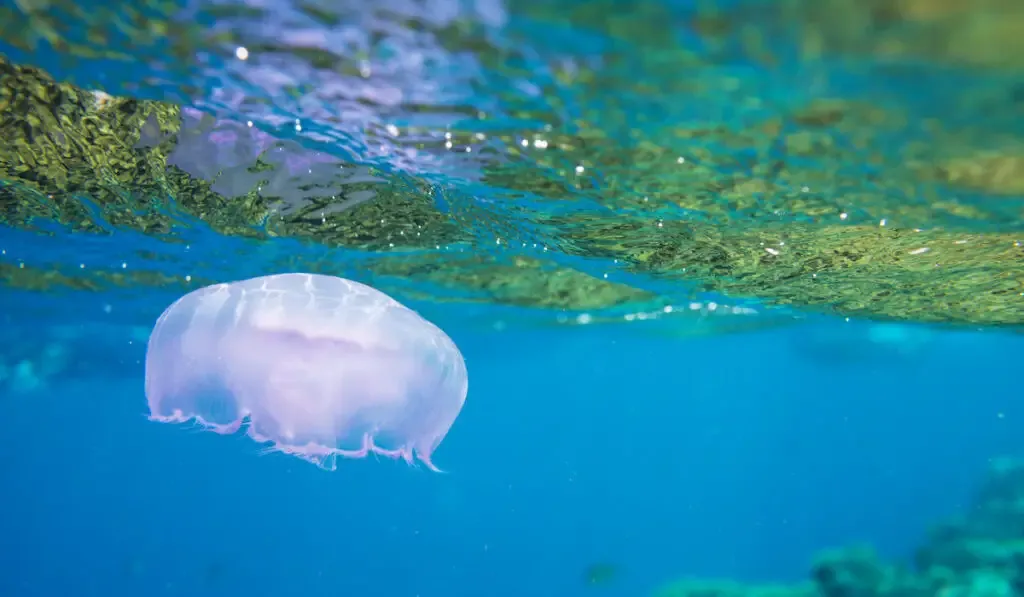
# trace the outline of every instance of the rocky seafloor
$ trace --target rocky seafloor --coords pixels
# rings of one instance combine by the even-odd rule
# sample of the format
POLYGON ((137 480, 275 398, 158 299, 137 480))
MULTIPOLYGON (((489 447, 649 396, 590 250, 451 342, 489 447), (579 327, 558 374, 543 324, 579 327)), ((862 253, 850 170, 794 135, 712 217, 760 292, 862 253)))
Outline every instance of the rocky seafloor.
POLYGON ((893 562, 882 559, 869 546, 860 545, 832 550, 818 555, 812 563, 808 581, 790 585, 763 585, 745 584, 727 580, 683 579, 665 585, 656 592, 655 597, 1018 597, 1024 594, 1024 461, 1008 459, 993 459, 986 477, 966 510, 954 517, 935 525, 917 548, 908 562, 893 562))

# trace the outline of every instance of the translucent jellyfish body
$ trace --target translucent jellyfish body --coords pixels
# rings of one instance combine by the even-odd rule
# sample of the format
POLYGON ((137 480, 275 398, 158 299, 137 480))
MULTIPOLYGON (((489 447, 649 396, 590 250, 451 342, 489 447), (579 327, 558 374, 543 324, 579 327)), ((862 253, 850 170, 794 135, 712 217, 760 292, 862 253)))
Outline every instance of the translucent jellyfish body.
POLYGON ((173 423, 196 421, 205 428, 222 434, 235 433, 244 426, 251 439, 333 470, 337 456, 359 458, 374 453, 412 462, 417 459, 433 470, 432 454, 446 435, 463 406, 469 385, 464 359, 453 341, 439 328, 385 294, 361 283, 331 276, 292 273, 203 287, 180 298, 159 317, 147 346, 145 389, 152 420, 173 423))

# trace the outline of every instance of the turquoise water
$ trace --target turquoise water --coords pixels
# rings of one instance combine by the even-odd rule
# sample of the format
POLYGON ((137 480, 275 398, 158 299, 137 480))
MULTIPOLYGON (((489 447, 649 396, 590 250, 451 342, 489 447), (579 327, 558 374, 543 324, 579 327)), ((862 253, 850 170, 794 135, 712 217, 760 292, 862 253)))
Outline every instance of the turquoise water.
MULTIPOLYGON (((75 58, 43 44, 32 53, 13 43, 0 45, 3 56, 87 88, 184 105, 189 119, 172 162, 226 197, 242 196, 255 182, 244 171, 255 159, 253 129, 287 143, 271 181, 278 214, 309 208, 311 182, 348 199, 321 212, 324 225, 404 184, 424 186, 461 232, 444 246, 408 248, 390 228, 377 229, 358 246, 335 245, 300 236, 226 235, 207 222, 180 213, 172 229, 143 234, 100 206, 89 217, 104 230, 81 231, 58 217, 0 229, 5 286, 0 292, 0 393, 5 407, 0 452, 0 597, 199 595, 408 597, 639 596, 679 578, 733 579, 743 583, 800 582, 821 550, 867 542, 893 562, 909 561, 932 524, 966 512, 992 459, 1022 453, 1019 359, 1023 338, 1012 329, 976 325, 945 327, 769 304, 756 296, 731 296, 627 270, 618 259, 581 256, 563 232, 524 214, 625 213, 634 208, 595 206, 566 163, 568 202, 484 180, 487 166, 513 159, 493 129, 544 131, 525 112, 549 110, 568 123, 598 108, 641 130, 690 119, 738 126, 775 106, 799 102, 801 85, 902 102, 921 87, 839 69, 823 82, 807 70, 771 73, 722 49, 729 75, 759 89, 767 104, 742 108, 716 97, 677 106, 660 96, 550 94, 552 56, 573 68, 598 67, 622 41, 530 16, 531 3, 435 3, 427 11, 396 2, 385 17, 354 4, 337 8, 338 25, 315 24, 293 4, 265 1, 263 19, 211 13, 209 4, 174 4, 174 22, 194 20, 206 45, 214 37, 226 52, 192 52, 193 63, 174 60, 191 38, 109 40, 135 50, 131 59, 75 58), (142 385, 146 338, 160 311, 201 280, 223 281, 311 266, 381 286, 446 330, 464 353, 471 380, 466 406, 434 458, 446 475, 382 459, 344 462, 332 473, 284 455, 265 455, 245 437, 225 437, 148 421, 142 385), (459 292, 378 268, 425 256, 444 267, 463 254, 505 260, 542 255, 559 265, 652 291, 655 298, 609 306, 545 307, 542 294, 513 302, 493 288, 479 301, 461 302, 459 292), (418 26, 435 18, 437 27, 462 19, 477 25, 507 61, 496 67, 480 52, 443 46, 418 26), (320 44, 343 58, 333 74, 316 71, 296 48, 320 44), (446 145, 451 128, 481 132, 461 153, 446 145), (59 272, 41 287, 19 282, 20 271, 59 272), (224 130, 236 135, 234 145, 211 140, 224 130), (594 566, 610 572, 591 583, 594 566)), ((1003 202, 975 230, 1019 231, 1020 213, 1003 202)), ((183 198, 146 197, 170 212, 183 198)), ((725 226, 741 226, 746 211, 724 214, 725 226)), ((1009 133, 1024 120, 1002 124, 995 114, 988 124, 1009 133)), ((682 33, 675 43, 712 53, 682 33)), ((678 2, 670 12, 683 19, 694 7, 678 2)), ((146 148, 160 139, 151 129, 137 147, 146 148)), ((631 56, 647 70, 658 59, 631 56)), ((676 211, 654 216, 708 218, 676 211)), ((594 188, 606 182, 595 167, 594 188)))

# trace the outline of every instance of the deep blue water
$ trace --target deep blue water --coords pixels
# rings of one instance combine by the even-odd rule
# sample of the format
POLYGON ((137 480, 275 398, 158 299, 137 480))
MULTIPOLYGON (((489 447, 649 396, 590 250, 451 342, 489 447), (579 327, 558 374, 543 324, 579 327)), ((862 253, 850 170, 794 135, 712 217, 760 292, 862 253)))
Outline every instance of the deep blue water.
MULTIPOLYGON (((1024 336, 995 330, 951 329, 817 316, 801 319, 765 310, 755 317, 778 317, 777 326, 747 332, 712 315, 649 325, 537 326, 515 309, 406 300, 446 330, 465 354, 471 382, 466 406, 434 458, 444 475, 386 460, 344 461, 333 473, 281 454, 263 455, 251 441, 150 422, 142 383, 146 334, 161 311, 178 296, 171 289, 127 288, 97 292, 33 292, 0 288, 0 361, 16 367, 26 348, 49 342, 62 356, 60 370, 35 382, 8 367, 0 380, 0 597, 91 597, 245 595, 256 597, 536 597, 641 596, 676 578, 691 576, 756 582, 804 580, 814 553, 863 541, 895 561, 909 558, 931 524, 963 511, 991 458, 1024 452, 1019 362, 1024 336), (613 563, 617 576, 604 586, 589 586, 584 573, 595 563, 613 563)), ((362 256, 286 241, 253 247, 200 229, 181 232, 188 249, 124 230, 109 237, 46 236, 0 227, 2 261, 43 269, 135 268, 140 250, 167 257, 166 274, 231 279, 277 271, 282 254, 335 258, 339 271, 364 276, 362 256)), ((479 164, 442 154, 401 161, 359 130, 385 120, 372 110, 330 130, 320 109, 336 105, 316 96, 307 105, 274 96, 275 87, 237 65, 205 61, 196 106, 220 119, 252 120, 284 138, 296 114, 306 119, 306 147, 336 149, 332 156, 443 181, 449 175, 468 196, 488 190, 472 184, 479 164), (248 97, 272 97, 269 107, 233 105, 242 89, 248 97)), ((449 106, 474 93, 480 66, 466 54, 450 55, 432 47, 421 50, 438 61, 410 78, 401 68, 389 73, 410 95, 437 93, 436 104, 449 106)), ((124 93, 149 71, 85 61, 70 66, 45 49, 31 56, 0 44, 2 52, 83 84, 98 81, 111 93, 124 93)), ((537 53, 599 53, 608 41, 579 32, 542 36, 536 26, 537 53)), ((906 79, 866 91, 863 76, 843 73, 822 84, 831 91, 885 98, 915 96, 906 79)), ((798 100, 791 85, 809 74, 768 74, 741 63, 735 76, 761 80, 762 91, 779 103, 798 100)), ((712 102, 681 107, 666 118, 739 118, 738 107, 712 102)), ((170 79, 138 91, 139 96, 175 99, 170 79)), ((626 277, 608 263, 590 262, 583 269, 626 277)), ((471 105, 501 111, 494 97, 474 97, 471 105)), ((563 110, 572 115, 582 110, 567 91, 563 110)), ((519 83, 487 80, 497 95, 519 83)), ((276 35, 272 29, 245 32, 255 40, 276 35)), ((530 29, 512 17, 508 29, 530 29)), ((388 114, 414 121, 424 115, 388 114)))

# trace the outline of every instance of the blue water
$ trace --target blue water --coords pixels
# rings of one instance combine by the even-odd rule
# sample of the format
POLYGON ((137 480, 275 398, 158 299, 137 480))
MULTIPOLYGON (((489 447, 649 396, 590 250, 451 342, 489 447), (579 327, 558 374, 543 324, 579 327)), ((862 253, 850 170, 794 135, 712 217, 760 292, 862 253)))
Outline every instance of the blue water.
MULTIPOLYGON (((346 462, 333 474, 283 455, 260 456, 249 440, 196 433, 146 421, 140 365, 127 364, 106 380, 56 382, 44 392, 7 397, 2 439, 4 594, 21 596, 143 594, 190 595, 583 595, 594 589, 582 585, 580 575, 591 561, 614 561, 623 569, 618 584, 597 590, 613 595, 643 595, 659 582, 685 575, 761 580, 799 580, 815 551, 856 541, 872 542, 886 556, 905 557, 930 524, 963 508, 989 458, 1020 451, 1021 416, 1017 382, 1007 357, 1020 349, 1020 340, 992 334, 936 333, 921 352, 896 361, 824 360, 801 351, 804 329, 676 341, 607 333, 479 333, 454 327, 449 331, 465 353, 473 381, 467 406, 435 459, 448 473, 440 476, 390 461, 346 462)), ((835 335, 855 335, 856 324, 836 324, 835 335)))
MULTIPOLYGON (((183 291, 179 288, 126 287, 89 292, 60 289, 34 292, 4 287, 0 294, 3 375, 0 383, 0 597, 252 596, 352 597, 637 597, 680 577, 727 578, 745 582, 796 582, 806 578, 812 557, 821 550, 863 542, 895 561, 907 561, 932 524, 964 511, 992 458, 1024 453, 1024 422, 1017 365, 1024 337, 1011 332, 889 323, 763 309, 749 296, 759 316, 777 324, 743 332, 739 316, 702 315, 644 325, 551 326, 553 317, 507 307, 405 299, 446 330, 464 353, 471 378, 466 406, 434 458, 444 475, 386 460, 345 461, 332 473, 283 454, 265 455, 245 437, 224 437, 149 421, 142 384, 145 337, 159 313, 183 291), (586 570, 596 563, 612 563, 615 579, 596 587, 586 582, 586 570)), ((137 267, 141 250, 167 257, 164 274, 229 279, 279 271, 281 256, 323 256, 344 273, 365 277, 363 255, 285 240, 250 244, 196 226, 180 231, 181 245, 126 230, 96 238, 54 228, 55 237, 0 227, 3 262, 68 272, 137 267)), ((242 67, 203 57, 205 95, 191 103, 218 118, 255 119, 258 126, 339 158, 452 183, 465 196, 482 195, 476 162, 444 155, 402 161, 361 128, 379 125, 386 111, 361 113, 332 129, 319 111, 329 102, 291 103, 240 75, 242 67), (281 100, 267 107, 237 106, 239 91, 281 100), (284 132, 298 113, 306 120, 305 136, 284 132)), ((394 70, 395 85, 445 106, 477 93, 479 66, 472 57, 425 51, 438 60, 411 82, 394 70)), ((0 44, 3 53, 83 84, 99 82, 111 93, 128 93, 146 71, 85 60, 70 66, 45 48, 34 56, 0 44)), ((599 53, 611 42, 598 36, 526 26, 512 15, 505 28, 534 31, 539 53, 599 53)), ((736 76, 766 79, 780 104, 791 100, 788 84, 804 75, 772 77, 742 64, 736 76)), ((681 107, 675 118, 739 118, 730 106, 681 107)), ((472 106, 497 111, 512 82, 490 81, 496 97, 474 96, 472 106)), ((144 97, 175 98, 177 80, 162 80, 137 92, 144 97)), ((854 76, 836 76, 830 88, 865 94, 854 76)), ((591 261, 579 267, 628 279, 611 264, 591 261)), ((571 118, 582 110, 567 93, 562 110, 571 118)), ((391 114, 396 122, 426 122, 427 115, 391 114)), ((876 96, 914 94, 893 84, 876 96)), ((488 241, 500 231, 475 231, 488 241)), ((245 31, 255 39, 275 31, 245 31)))

